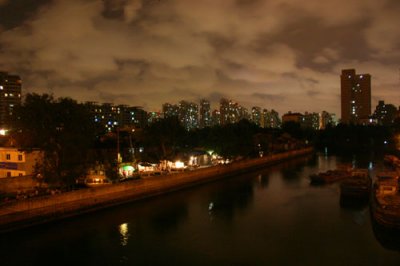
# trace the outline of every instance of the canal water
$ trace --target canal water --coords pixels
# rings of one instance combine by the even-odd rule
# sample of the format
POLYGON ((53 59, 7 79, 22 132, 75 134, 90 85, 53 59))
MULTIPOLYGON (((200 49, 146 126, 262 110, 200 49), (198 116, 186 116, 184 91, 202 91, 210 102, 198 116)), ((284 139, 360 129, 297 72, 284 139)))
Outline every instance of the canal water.
POLYGON ((335 168, 344 163, 370 169, 373 175, 382 168, 382 164, 371 155, 361 157, 353 156, 346 158, 321 154, 280 164, 263 170, 229 178, 155 198, 135 202, 89 214, 0 236, 0 265, 204 265, 400 265, 400 245, 395 244, 387 245, 383 240, 377 241, 377 233, 373 230, 368 206, 345 208, 339 205, 339 185, 311 186, 309 179, 310 174, 335 168))

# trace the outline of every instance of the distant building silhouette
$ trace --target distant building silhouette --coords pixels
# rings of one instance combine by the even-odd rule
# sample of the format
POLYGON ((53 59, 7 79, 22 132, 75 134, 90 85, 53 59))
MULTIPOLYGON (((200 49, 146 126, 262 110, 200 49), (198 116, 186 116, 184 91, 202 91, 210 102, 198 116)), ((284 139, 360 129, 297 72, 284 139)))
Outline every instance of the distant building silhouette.
POLYGON ((190 130, 198 128, 198 115, 199 117, 198 109, 198 105, 194 103, 185 101, 180 101, 179 106, 179 113, 178 117, 183 126, 187 129, 185 130, 190 130))
POLYGON ((266 128, 279 128, 281 125, 281 120, 279 116, 279 113, 273 109, 270 111, 269 111, 266 109, 264 109, 262 114, 261 127, 266 128))
POLYGON ((341 79, 341 119, 342 123, 348 123, 360 124, 366 122, 371 114, 371 76, 368 74, 356 74, 355 69, 348 69, 342 70, 341 79))
POLYGON ((390 104, 385 104, 385 102, 383 101, 379 101, 378 105, 377 105, 372 117, 377 120, 377 123, 381 125, 389 125, 393 123, 397 116, 397 109, 394 105, 390 104))
POLYGON ((247 109, 240 105, 236 102, 222 98, 220 101, 220 125, 224 125, 232 123, 236 123, 243 119, 247 119, 250 120, 250 116, 247 110, 247 109))
POLYGON ((290 110, 289 112, 283 115, 282 118, 282 123, 293 122, 301 124, 303 120, 304 115, 300 113, 292 113, 290 110))
POLYGON ((316 130, 318 130, 320 127, 320 117, 318 113, 311 113, 305 112, 301 124, 302 127, 306 128, 310 128, 316 130))
POLYGON ((87 102, 86 104, 91 112, 93 116, 95 123, 99 124, 103 127, 108 131, 112 131, 116 128, 128 127, 135 128, 144 128, 147 124, 148 120, 148 116, 147 112, 140 107, 121 105, 116 105, 108 103, 99 104, 95 102, 87 102))
POLYGON ((262 112, 260 107, 252 107, 251 115, 251 119, 256 125, 261 126, 262 118, 262 112))
POLYGON ((210 103, 208 100, 202 99, 200 102, 199 124, 200 129, 201 128, 208 127, 212 125, 211 114, 211 110, 210 103))
POLYGON ((162 106, 162 110, 164 118, 171 117, 178 117, 179 115, 179 106, 177 105, 172 104, 168 103, 164 103, 162 106))
POLYGON ((215 126, 220 125, 221 121, 221 115, 219 110, 215 109, 212 113, 211 119, 212 121, 212 126, 215 126))
POLYGON ((17 75, 10 75, 6 72, 0 72, 0 128, 10 128, 14 122, 15 116, 14 111, 15 107, 21 104, 21 93, 22 83, 21 78, 17 75))
POLYGON ((334 114, 329 113, 326 111, 322 111, 321 115, 320 113, 319 125, 320 123, 319 127, 320 129, 324 129, 329 125, 334 126, 336 125, 335 116, 334 114))

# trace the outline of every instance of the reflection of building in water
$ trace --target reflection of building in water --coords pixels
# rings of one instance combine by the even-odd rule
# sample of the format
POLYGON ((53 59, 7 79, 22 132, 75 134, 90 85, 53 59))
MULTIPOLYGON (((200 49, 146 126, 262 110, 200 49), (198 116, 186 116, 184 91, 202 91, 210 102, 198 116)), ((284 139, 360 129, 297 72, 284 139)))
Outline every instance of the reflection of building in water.
POLYGON ((119 232, 121 236, 121 244, 122 246, 126 246, 128 243, 129 236, 128 223, 124 223, 119 225, 119 232))

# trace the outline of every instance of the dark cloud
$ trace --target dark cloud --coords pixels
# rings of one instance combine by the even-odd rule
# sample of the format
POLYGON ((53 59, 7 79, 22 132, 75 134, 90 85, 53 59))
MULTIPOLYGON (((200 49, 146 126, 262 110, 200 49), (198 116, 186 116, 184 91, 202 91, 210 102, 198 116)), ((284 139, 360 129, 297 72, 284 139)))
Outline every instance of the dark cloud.
POLYGON ((286 98, 282 95, 275 95, 263 93, 255 93, 251 96, 262 99, 264 101, 266 101, 270 103, 273 102, 277 102, 277 103, 281 102, 286 98))
POLYGON ((150 110, 159 110, 163 102, 197 101, 201 98, 209 98, 213 104, 218 104, 220 97, 230 98, 249 108, 255 105, 269 109, 275 108, 282 113, 289 110, 317 112, 323 110, 339 113, 340 104, 338 100, 340 72, 342 68, 356 68, 358 73, 368 73, 372 74, 373 103, 379 99, 399 105, 400 99, 393 96, 399 86, 398 62, 400 58, 400 15, 400 1, 353 0, 321 1, 279 0, 275 1, 213 0, 196 1, 176 0, 0 0, 1 33, 0 38, 0 69, 21 74, 25 91, 52 92, 57 96, 69 96, 82 101, 105 101, 124 104, 144 106, 150 110))

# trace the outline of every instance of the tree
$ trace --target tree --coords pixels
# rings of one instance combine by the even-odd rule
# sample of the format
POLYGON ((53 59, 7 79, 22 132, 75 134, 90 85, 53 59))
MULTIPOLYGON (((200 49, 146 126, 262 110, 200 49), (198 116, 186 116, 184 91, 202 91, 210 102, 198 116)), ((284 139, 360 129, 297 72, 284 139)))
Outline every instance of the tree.
POLYGON ((16 111, 18 119, 13 133, 16 140, 20 147, 25 150, 40 149, 43 153, 43 161, 37 163, 36 167, 36 171, 42 175, 45 181, 51 184, 60 185, 68 187, 72 186, 77 178, 86 174, 88 168, 94 163, 95 159, 90 154, 95 138, 95 128, 89 110, 83 105, 69 98, 60 98, 56 100, 50 95, 27 94, 24 102, 16 111))
POLYGON ((169 117, 157 121, 153 123, 148 127, 144 131, 144 135, 145 141, 148 147, 146 153, 148 158, 155 160, 165 159, 170 160, 174 158, 178 151, 183 145, 183 143, 186 137, 186 131, 184 127, 180 124, 179 120, 175 117, 169 117))

